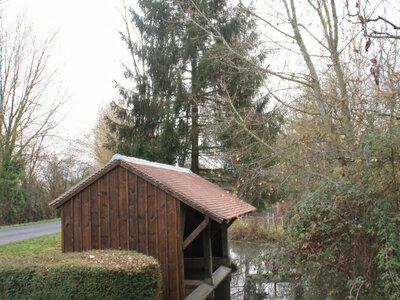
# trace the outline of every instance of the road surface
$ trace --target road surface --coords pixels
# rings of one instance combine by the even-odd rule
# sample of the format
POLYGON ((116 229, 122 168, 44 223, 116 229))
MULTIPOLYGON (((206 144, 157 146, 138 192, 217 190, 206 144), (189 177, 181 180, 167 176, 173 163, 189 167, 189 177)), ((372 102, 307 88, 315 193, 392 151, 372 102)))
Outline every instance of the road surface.
POLYGON ((56 221, 54 222, 50 222, 41 224, 29 225, 0 229, 0 245, 6 244, 11 242, 18 241, 49 234, 56 233, 61 231, 61 221, 56 221))

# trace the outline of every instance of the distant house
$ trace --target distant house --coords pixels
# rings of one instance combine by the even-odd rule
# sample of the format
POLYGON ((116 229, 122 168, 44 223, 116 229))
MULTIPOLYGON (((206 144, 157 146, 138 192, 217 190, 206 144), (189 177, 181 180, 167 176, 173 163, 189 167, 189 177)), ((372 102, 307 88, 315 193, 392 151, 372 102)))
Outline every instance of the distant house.
POLYGON ((256 209, 233 195, 186 169, 152 162, 116 154, 105 166, 54 200, 48 205, 61 209, 62 227, 62 252, 93 250, 94 249, 130 249, 156 257, 160 262, 163 279, 163 299, 204 299, 209 295, 214 293, 216 299, 229 299, 229 285, 231 269, 227 240, 227 229, 237 217, 256 209))

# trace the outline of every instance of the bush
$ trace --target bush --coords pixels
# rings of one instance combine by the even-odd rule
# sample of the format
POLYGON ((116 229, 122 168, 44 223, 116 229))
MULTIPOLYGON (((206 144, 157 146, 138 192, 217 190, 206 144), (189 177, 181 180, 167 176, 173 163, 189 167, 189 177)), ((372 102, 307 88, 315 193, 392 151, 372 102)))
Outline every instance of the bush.
POLYGON ((6 299, 158 299, 161 292, 161 275, 158 263, 155 259, 135 252, 123 251, 93 251, 84 253, 70 253, 52 257, 34 257, 29 259, 21 258, 0 258, 0 299, 6 299))
POLYGON ((368 299, 400 299, 400 208, 398 183, 400 179, 398 171, 400 166, 400 141, 383 135, 365 135, 361 140, 362 154, 359 159, 335 169, 328 179, 320 181, 293 206, 288 216, 288 225, 285 236, 289 251, 299 277, 297 281, 305 283, 304 292, 307 299, 319 298, 340 299, 353 299, 357 298, 368 299))

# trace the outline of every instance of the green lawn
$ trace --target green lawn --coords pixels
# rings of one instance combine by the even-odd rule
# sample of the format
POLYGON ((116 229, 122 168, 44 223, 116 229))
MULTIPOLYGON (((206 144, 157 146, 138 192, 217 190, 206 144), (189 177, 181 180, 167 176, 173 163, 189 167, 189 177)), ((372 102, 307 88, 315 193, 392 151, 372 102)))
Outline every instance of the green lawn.
POLYGON ((0 258, 3 258, 13 256, 23 256, 27 257, 32 256, 56 256, 61 254, 61 233, 57 233, 55 234, 47 235, 22 241, 10 243, 5 245, 0 245, 0 258))
POLYGON ((23 223, 10 225, 1 225, 0 228, 1 229, 16 227, 19 227, 29 225, 41 224, 46 223, 59 221, 62 219, 60 218, 55 218, 53 219, 49 219, 43 220, 32 222, 23 223))

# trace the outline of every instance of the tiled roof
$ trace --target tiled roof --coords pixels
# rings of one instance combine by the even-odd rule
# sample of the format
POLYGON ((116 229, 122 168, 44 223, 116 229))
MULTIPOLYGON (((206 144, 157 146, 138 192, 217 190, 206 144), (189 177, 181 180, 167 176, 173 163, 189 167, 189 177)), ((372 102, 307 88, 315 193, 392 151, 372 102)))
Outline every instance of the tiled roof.
POLYGON ((130 170, 130 171, 147 180, 159 188, 169 193, 181 201, 213 219, 218 222, 226 221, 255 210, 254 207, 216 185, 193 173, 188 169, 171 166, 120 155, 116 154, 111 161, 100 170, 82 181, 65 193, 53 201, 48 205, 58 207, 70 198, 113 168, 114 166, 118 164, 130 170))

